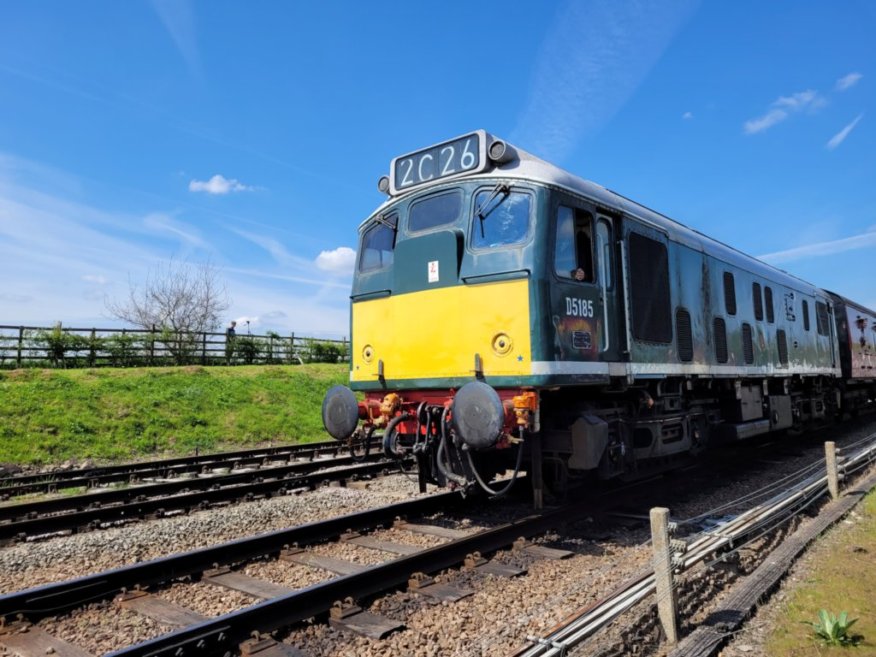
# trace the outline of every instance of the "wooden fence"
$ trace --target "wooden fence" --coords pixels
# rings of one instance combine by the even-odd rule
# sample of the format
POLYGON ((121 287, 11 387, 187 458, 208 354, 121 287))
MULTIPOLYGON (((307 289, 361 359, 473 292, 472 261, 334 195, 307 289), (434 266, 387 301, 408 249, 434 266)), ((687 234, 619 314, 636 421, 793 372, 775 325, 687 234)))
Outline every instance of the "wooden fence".
POLYGON ((295 364, 310 362, 340 362, 349 360, 349 344, 347 340, 328 340, 294 335, 282 336, 276 333, 261 335, 238 334, 229 340, 224 332, 174 332, 166 329, 144 330, 140 329, 66 328, 59 324, 54 327, 0 325, 0 368, 16 368, 34 366, 72 367, 181 365, 295 364))

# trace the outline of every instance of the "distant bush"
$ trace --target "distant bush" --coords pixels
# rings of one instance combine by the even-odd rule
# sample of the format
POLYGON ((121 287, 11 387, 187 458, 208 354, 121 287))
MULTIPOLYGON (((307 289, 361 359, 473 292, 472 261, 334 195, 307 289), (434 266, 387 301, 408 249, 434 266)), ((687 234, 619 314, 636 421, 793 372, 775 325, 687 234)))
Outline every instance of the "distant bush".
POLYGON ((71 354, 75 356, 78 352, 90 350, 92 343, 90 338, 64 331, 59 323, 53 329, 37 331, 32 338, 35 344, 45 350, 47 358, 54 367, 65 367, 67 359, 71 354))
POLYGON ((336 363, 341 361, 346 355, 343 345, 332 342, 313 340, 306 341, 306 361, 310 363, 336 363))
POLYGON ((265 346, 264 341, 248 335, 246 336, 240 336, 235 339, 234 349, 237 356, 246 364, 253 364, 265 350, 265 346))
POLYGON ((173 363, 177 365, 185 365, 194 362, 196 354, 199 351, 201 334, 174 331, 173 329, 165 327, 160 330, 157 338, 164 346, 167 352, 169 353, 173 363))
POLYGON ((134 334, 124 333, 120 333, 111 335, 103 340, 103 349, 108 356, 111 365, 117 367, 128 367, 136 365, 140 359, 140 350, 143 345, 142 341, 134 334))

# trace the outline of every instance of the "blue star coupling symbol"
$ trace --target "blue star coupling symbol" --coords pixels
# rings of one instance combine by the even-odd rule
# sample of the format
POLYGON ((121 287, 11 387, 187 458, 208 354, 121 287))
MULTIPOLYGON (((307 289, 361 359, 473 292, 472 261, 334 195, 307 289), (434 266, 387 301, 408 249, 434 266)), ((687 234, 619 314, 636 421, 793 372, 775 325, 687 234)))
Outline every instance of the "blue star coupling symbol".
POLYGON ((520 356, 519 354, 517 358, 518 362, 522 362, 524 359, 523 355, 521 354, 520 356))

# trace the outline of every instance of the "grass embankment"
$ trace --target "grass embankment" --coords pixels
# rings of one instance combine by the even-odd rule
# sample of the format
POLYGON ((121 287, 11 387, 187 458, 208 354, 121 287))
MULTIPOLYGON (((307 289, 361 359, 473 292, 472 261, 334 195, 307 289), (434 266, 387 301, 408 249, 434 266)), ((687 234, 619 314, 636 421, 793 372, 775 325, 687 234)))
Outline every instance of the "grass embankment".
POLYGON ((0 462, 24 464, 57 463, 69 459, 128 459, 169 454, 191 454, 194 450, 213 451, 269 442, 293 442, 329 438, 322 427, 320 409, 324 393, 330 386, 347 381, 348 365, 313 365, 295 366, 188 367, 70 370, 17 370, 0 373, 0 462))
POLYGON ((773 657, 828 657, 832 656, 859 657, 876 654, 876 494, 872 493, 854 510, 861 518, 852 525, 840 525, 839 534, 829 536, 816 545, 811 569, 806 573, 804 582, 793 589, 785 605, 785 609, 766 645, 765 653, 773 657), (842 611, 859 620, 850 628, 850 634, 863 635, 864 641, 855 647, 827 647, 815 638, 811 623, 817 622, 820 608, 837 615, 842 611))

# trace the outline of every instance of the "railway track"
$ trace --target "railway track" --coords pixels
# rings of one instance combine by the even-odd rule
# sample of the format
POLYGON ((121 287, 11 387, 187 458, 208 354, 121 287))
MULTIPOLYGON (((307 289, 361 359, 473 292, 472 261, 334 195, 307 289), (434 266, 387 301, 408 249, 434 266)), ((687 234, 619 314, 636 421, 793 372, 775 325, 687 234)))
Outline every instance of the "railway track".
MULTIPOLYGON (((432 514, 463 511, 471 518, 472 509, 458 493, 443 493, 167 557, 0 597, 1 645, 23 657, 45 654, 47 648, 60 657, 82 657, 87 653, 31 624, 102 600, 152 619, 171 631, 116 651, 113 655, 159 655, 256 654, 267 657, 296 655, 292 647, 272 639, 275 632, 310 618, 328 616, 332 624, 377 638, 400 624, 363 611, 355 602, 408 586, 414 595, 434 596, 449 602, 472 593, 451 584, 434 585, 429 576, 445 569, 463 565, 472 571, 508 576, 522 573, 499 561, 488 561, 483 557, 513 546, 530 560, 561 558, 573 553, 525 543, 527 539, 576 520, 619 508, 636 508, 646 504, 654 487, 673 483, 648 480, 633 485, 615 486, 584 501, 577 501, 534 514, 518 507, 515 518, 474 534, 434 524, 429 518, 432 514), (263 601, 210 619, 201 617, 189 607, 163 599, 160 592, 172 583, 188 580, 241 592, 263 601), (320 568, 335 573, 334 577, 294 591, 244 574, 242 566, 265 558, 282 564, 320 568), (339 538, 391 557, 369 567, 321 555, 310 547, 339 538), (424 549, 380 538, 380 529, 393 526, 393 531, 442 537, 442 544, 424 549)), ((486 517, 496 517, 497 507, 487 506, 486 517)))
MULTIPOLYGON (((202 474, 217 470, 254 468, 326 457, 336 457, 351 450, 348 445, 335 440, 191 456, 72 470, 57 470, 46 473, 13 475, 0 478, 0 500, 7 500, 29 494, 50 493, 73 488, 93 489, 114 484, 126 484, 182 476, 202 474)), ((363 451, 361 456, 365 456, 367 452, 363 451)))
MULTIPOLYGON (((111 600, 176 630, 118 651, 116 655, 151 655, 222 654, 227 651, 269 655, 292 655, 291 648, 274 643, 267 634, 311 617, 331 613, 332 623, 376 637, 390 629, 391 621, 362 611, 352 603, 338 604, 342 600, 372 596, 411 582, 414 591, 448 600, 465 596, 467 591, 431 584, 425 575, 468 562, 468 567, 496 574, 514 574, 508 567, 487 561, 481 557, 569 520, 572 508, 562 507, 471 534, 431 524, 399 522, 398 517, 417 518, 461 508, 465 501, 458 494, 444 493, 215 546, 0 597, 0 645, 21 656, 51 653, 63 657, 82 657, 84 651, 30 625, 43 618, 57 615, 100 600, 111 600), (222 588, 230 588, 264 600, 260 603, 211 619, 199 618, 196 612, 161 599, 147 589, 189 577, 222 588), (233 569, 242 563, 269 557, 335 572, 338 576, 306 588, 286 591, 271 582, 256 580, 233 569), (319 556, 306 550, 311 545, 338 537, 396 557, 369 567, 319 556), (399 530, 445 537, 443 544, 424 549, 384 541, 359 533, 394 525, 399 530)), ((518 543, 518 547, 543 558, 562 557, 565 553, 518 543)), ((576 513, 586 512, 579 504, 576 513)))
MULTIPOLYGON (((390 629, 392 618, 370 616, 345 598, 362 601, 411 583, 413 596, 429 595, 430 581, 424 576, 466 563, 477 572, 510 560, 501 557, 495 562, 482 562, 474 553, 487 554, 510 547, 522 536, 530 537, 580 518, 613 510, 648 508, 656 499, 667 500, 666 491, 679 487, 679 474, 665 482, 649 482, 645 491, 640 486, 609 489, 591 498, 535 515, 516 509, 519 517, 475 534, 445 529, 429 517, 436 513, 464 511, 468 519, 482 512, 488 519, 503 515, 500 507, 490 506, 474 512, 457 493, 441 494, 176 555, 0 597, 0 644, 12 653, 28 657, 51 652, 62 657, 81 657, 89 653, 60 639, 59 633, 47 633, 52 624, 30 625, 96 603, 103 609, 118 609, 150 619, 168 632, 116 650, 117 655, 175 655, 239 654, 277 657, 297 654, 293 647, 278 641, 276 632, 311 617, 326 618, 337 626, 375 636, 390 629), (187 592, 190 580, 215 591, 214 598, 231 589, 261 601, 212 618, 204 618, 186 604, 185 595, 162 596, 171 584, 187 592), (260 577, 260 569, 244 574, 247 565, 269 563, 279 569, 314 567, 334 572, 336 577, 302 588, 284 588, 273 575, 260 577), (319 544, 342 537, 351 544, 389 558, 370 567, 321 555, 319 544), (443 544, 423 549, 385 539, 384 527, 392 527, 390 535, 427 532, 442 536, 443 544), (395 523, 398 516, 409 518, 409 522, 395 523)), ((477 576, 455 576, 451 573, 443 591, 434 591, 449 600, 465 592, 453 591, 455 582, 477 582, 477 576)), ((523 561, 562 556, 535 549, 523 561)), ((708 475, 691 471, 681 477, 708 475)))
POLYGON ((160 517, 233 502, 254 500, 314 487, 331 482, 344 482, 375 477, 391 470, 397 471, 399 464, 381 459, 362 464, 349 456, 334 458, 325 458, 272 466, 231 470, 227 474, 192 477, 179 476, 161 481, 103 490, 85 494, 0 506, 0 545, 41 537, 84 531, 149 518, 160 517))

